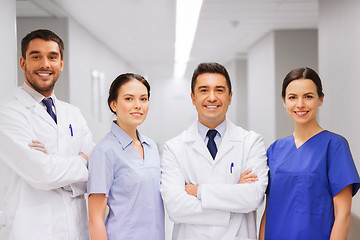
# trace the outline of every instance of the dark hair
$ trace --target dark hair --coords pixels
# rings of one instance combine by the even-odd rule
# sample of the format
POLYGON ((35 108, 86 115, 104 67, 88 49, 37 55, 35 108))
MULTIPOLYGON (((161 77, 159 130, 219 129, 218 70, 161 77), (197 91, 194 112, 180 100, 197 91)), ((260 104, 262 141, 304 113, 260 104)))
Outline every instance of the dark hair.
POLYGON ((321 80, 319 76, 313 69, 307 67, 303 67, 301 68, 297 68, 290 71, 286 76, 283 81, 282 88, 282 98, 285 98, 286 89, 287 87, 292 81, 302 79, 309 79, 313 81, 316 86, 318 95, 319 97, 323 97, 324 95, 321 80))
POLYGON ((126 73, 118 76, 112 83, 109 90, 108 105, 110 109, 110 111, 115 114, 117 113, 113 111, 110 104, 111 104, 112 101, 116 101, 118 96, 119 89, 125 84, 131 80, 135 79, 142 83, 147 88, 148 94, 148 98, 150 98, 150 86, 147 80, 142 76, 138 74, 130 73, 126 73))
POLYGON ((194 90, 198 76, 204 73, 215 73, 223 75, 226 79, 226 83, 229 89, 229 93, 231 93, 232 90, 230 78, 228 73, 225 67, 222 65, 218 63, 212 62, 209 62, 205 63, 200 63, 194 71, 192 78, 191 85, 191 90, 194 95, 194 90))
POLYGON ((26 58, 26 51, 28 50, 28 46, 31 40, 36 39, 41 39, 47 41, 53 41, 57 43, 59 47, 61 58, 62 60, 63 58, 64 44, 61 38, 53 32, 49 30, 45 29, 39 29, 34 31, 33 31, 28 34, 22 39, 21 44, 21 50, 22 56, 25 60, 26 58))

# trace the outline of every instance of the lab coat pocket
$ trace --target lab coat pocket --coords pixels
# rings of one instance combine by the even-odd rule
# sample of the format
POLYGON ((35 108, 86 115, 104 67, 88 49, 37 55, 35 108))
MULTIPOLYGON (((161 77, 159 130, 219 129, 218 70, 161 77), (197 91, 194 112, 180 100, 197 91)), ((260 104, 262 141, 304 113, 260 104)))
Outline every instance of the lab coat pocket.
POLYGON ((51 209, 49 204, 43 204, 39 205, 25 207, 17 210, 14 217, 13 227, 11 235, 12 239, 27 239, 36 240, 45 239, 52 235, 52 226, 53 226, 51 213, 51 209))
POLYGON ((82 127, 80 126, 69 124, 64 132, 67 137, 67 142, 68 140, 69 145, 71 145, 71 149, 73 149, 74 153, 72 154, 76 153, 77 154, 81 149, 82 140, 81 139, 83 136, 84 131, 82 127))
POLYGON ((329 201, 333 201, 328 196, 327 187, 319 180, 315 177, 311 176, 300 176, 296 178, 296 186, 295 211, 298 213, 306 213, 316 215, 322 215, 325 211, 329 211, 326 206, 330 206, 329 201))
POLYGON ((241 166, 237 166, 233 164, 231 165, 230 166, 228 170, 227 168, 227 175, 226 173, 227 179, 227 184, 237 184, 240 178, 240 176, 243 170, 243 167, 241 166))

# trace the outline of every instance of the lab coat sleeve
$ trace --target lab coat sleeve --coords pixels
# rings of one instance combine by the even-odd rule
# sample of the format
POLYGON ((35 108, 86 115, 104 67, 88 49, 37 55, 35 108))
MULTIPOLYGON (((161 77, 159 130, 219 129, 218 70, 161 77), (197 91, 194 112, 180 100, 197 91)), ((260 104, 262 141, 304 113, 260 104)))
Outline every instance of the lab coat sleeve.
POLYGON ((249 138, 245 139, 243 167, 242 173, 246 170, 252 170, 258 177, 258 181, 254 183, 236 184, 201 184, 201 198, 202 208, 205 209, 219 210, 240 213, 248 213, 256 210, 261 204, 263 202, 264 196, 268 181, 268 171, 266 153, 263 138, 259 135, 252 132, 249 138))
MULTIPOLYGON (((82 138, 81 152, 82 152, 89 157, 95 145, 93 141, 91 132, 87 125, 86 121, 85 121, 80 112, 80 116, 82 120, 84 128, 85 129, 82 138)), ((80 183, 76 183, 70 184, 70 189, 72 192, 72 196, 75 197, 82 195, 86 193, 87 193, 87 183, 85 182, 78 182, 80 183)), ((86 167, 87 165, 86 159, 82 159, 85 161, 83 161, 86 167)))
POLYGON ((23 109, 16 109, 12 107, 6 107, 2 106, 0 112, 0 155, 1 161, 9 167, 33 187, 40 190, 47 190, 56 189, 74 183, 87 181, 88 173, 86 165, 81 156, 61 157, 51 154, 45 154, 39 151, 31 149, 28 145, 33 139, 36 139, 36 135, 28 125, 26 116, 22 111, 23 109))
POLYGON ((204 225, 217 225, 224 226, 228 225, 230 218, 230 213, 214 209, 210 209, 206 210, 202 208, 200 200, 193 196, 187 194, 185 190, 185 179, 181 168, 179 165, 178 161, 181 161, 174 152, 174 148, 169 144, 165 144, 163 152, 162 165, 161 163, 162 175, 161 192, 165 206, 168 212, 170 219, 175 223, 199 224, 204 225))

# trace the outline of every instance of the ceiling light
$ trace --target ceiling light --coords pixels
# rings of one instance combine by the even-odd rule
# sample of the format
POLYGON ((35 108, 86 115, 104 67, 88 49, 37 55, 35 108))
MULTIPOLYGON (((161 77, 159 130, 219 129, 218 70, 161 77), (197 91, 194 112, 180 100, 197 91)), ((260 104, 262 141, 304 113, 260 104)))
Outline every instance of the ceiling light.
POLYGON ((175 49, 175 57, 174 74, 175 78, 181 78, 184 76, 192 47, 195 35, 199 17, 200 11, 202 4, 203 0, 177 0, 176 9, 176 26, 175 49))

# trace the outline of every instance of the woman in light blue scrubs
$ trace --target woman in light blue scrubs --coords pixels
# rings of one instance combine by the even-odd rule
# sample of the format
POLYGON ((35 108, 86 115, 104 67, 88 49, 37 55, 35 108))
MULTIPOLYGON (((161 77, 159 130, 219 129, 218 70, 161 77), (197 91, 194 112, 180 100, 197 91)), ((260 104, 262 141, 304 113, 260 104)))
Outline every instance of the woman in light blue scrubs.
POLYGON ((142 76, 136 74, 128 73, 119 75, 113 82, 109 91, 108 104, 112 112, 116 114, 117 119, 112 124, 111 130, 95 148, 89 157, 88 201, 90 234, 92 240, 102 239, 131 240, 141 240, 145 239, 164 240, 164 210, 160 190, 160 159, 156 144, 150 139, 142 135, 137 131, 137 127, 145 120, 149 107, 150 86, 142 76), (106 206, 109 206, 109 213, 105 221, 106 206))
POLYGON ((269 170, 269 183, 267 191, 267 205, 261 222, 260 233, 260 239, 278 240, 287 239, 315 240, 330 239, 346 239, 349 230, 352 198, 357 192, 360 186, 360 180, 349 147, 348 143, 344 137, 324 129, 318 124, 316 116, 319 108, 323 102, 324 96, 321 81, 317 73, 309 68, 298 68, 289 72, 283 81, 282 94, 283 102, 288 114, 295 123, 295 129, 292 135, 275 141, 267 150, 269 170))

